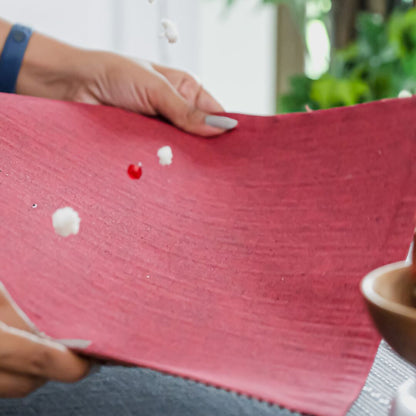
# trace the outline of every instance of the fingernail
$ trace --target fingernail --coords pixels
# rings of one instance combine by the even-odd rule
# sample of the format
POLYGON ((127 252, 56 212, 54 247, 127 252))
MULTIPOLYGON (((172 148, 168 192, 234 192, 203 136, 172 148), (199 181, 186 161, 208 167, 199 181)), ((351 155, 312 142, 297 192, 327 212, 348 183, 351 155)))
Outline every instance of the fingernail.
POLYGON ((57 342, 67 347, 67 348, 80 349, 85 349, 89 346, 90 346, 92 342, 87 340, 75 339, 61 339, 57 340, 54 340, 57 342))
POLYGON ((227 117, 222 116, 208 115, 205 119, 205 123, 210 126, 213 127, 225 130, 229 130, 234 128, 238 125, 238 121, 234 119, 227 117))

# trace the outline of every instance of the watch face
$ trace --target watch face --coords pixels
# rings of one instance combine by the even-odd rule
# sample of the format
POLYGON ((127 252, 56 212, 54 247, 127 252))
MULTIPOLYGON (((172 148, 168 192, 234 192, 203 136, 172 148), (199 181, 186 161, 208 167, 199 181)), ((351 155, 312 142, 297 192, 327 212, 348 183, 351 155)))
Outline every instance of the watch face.
POLYGON ((14 30, 13 36, 12 34, 14 40, 19 43, 25 40, 26 36, 25 32, 24 32, 20 30, 16 30, 15 32, 14 30))

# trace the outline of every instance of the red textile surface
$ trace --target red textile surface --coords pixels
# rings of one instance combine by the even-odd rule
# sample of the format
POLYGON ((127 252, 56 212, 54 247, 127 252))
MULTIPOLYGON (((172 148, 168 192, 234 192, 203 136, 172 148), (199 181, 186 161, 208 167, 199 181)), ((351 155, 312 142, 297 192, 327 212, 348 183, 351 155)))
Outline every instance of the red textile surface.
POLYGON ((0 94, 0 197, 1 279, 22 308, 42 331, 55 338, 76 338, 92 340, 89 353, 157 369, 226 388, 304 412, 322 415, 343 415, 362 387, 376 351, 378 338, 366 314, 358 287, 360 279, 370 270, 385 263, 404 259, 411 239, 416 202, 415 129, 416 99, 394 100, 323 112, 273 117, 236 116, 241 123, 235 131, 216 139, 194 138, 162 122, 112 108, 88 106, 0 94), (82 217, 80 234, 65 239, 53 233, 51 214, 62 206, 72 206, 82 217), (171 145, 174 157, 172 166, 160 167, 156 155, 159 146, 171 145), (143 162, 143 177, 136 182, 126 175, 129 163, 143 162))

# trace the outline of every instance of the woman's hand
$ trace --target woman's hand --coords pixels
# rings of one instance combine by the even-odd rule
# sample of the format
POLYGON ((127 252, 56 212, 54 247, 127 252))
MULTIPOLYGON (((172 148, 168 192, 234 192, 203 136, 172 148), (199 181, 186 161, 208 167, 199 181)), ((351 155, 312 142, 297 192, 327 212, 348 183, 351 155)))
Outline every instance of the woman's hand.
POLYGON ((7 398, 23 397, 41 386, 50 379, 63 382, 76 382, 88 373, 90 366, 89 362, 77 356, 62 345, 38 336, 38 332, 14 302, 2 284, 0 282, 0 398, 7 398))
POLYGON ((40 34, 34 33, 29 43, 17 82, 17 93, 94 104, 103 104, 115 106, 150 116, 161 115, 180 128, 191 133, 207 136, 217 135, 236 126, 236 121, 226 117, 220 117, 210 114, 224 111, 220 104, 207 92, 195 78, 185 72, 145 62, 137 62, 112 53, 77 49, 61 43, 40 34))

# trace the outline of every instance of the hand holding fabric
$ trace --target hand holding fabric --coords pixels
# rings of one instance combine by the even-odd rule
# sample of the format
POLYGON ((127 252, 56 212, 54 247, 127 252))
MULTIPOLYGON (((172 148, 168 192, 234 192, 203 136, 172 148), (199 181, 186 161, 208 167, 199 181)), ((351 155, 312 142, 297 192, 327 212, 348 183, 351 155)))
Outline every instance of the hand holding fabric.
POLYGON ((2 284, 0 282, 0 398, 7 398, 23 397, 40 387, 49 380, 65 382, 75 382, 88 374, 90 363, 68 350, 65 346, 47 339, 38 331, 14 302, 2 284))
POLYGON ((135 61, 113 53, 98 51, 89 51, 69 46, 35 32, 30 40, 17 81, 16 91, 20 94, 93 104, 102 104, 114 106, 150 116, 162 116, 178 127, 188 132, 204 136, 218 135, 237 126, 237 121, 229 118, 212 115, 224 111, 223 107, 208 93, 196 79, 186 72, 142 61, 135 61))

